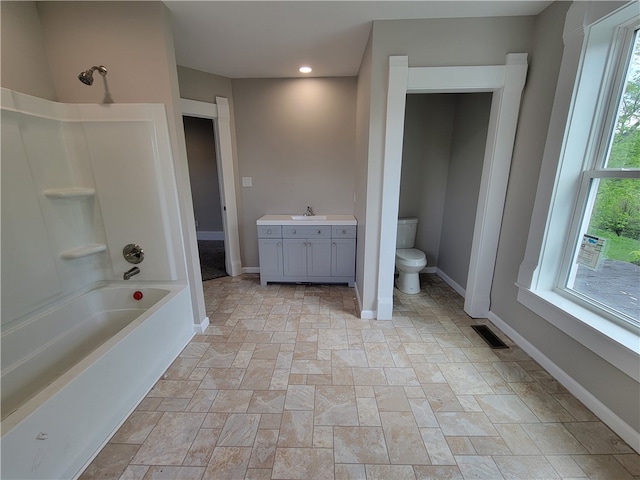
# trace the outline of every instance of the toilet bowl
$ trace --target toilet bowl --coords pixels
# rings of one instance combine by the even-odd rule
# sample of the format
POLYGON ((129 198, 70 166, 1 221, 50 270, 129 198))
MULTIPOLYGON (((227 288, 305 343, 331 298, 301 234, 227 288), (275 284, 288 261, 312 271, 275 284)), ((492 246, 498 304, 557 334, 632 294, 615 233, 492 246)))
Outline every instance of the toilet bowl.
POLYGON ((413 294, 419 293, 420 289, 419 273, 427 264, 425 253, 420 250, 411 248, 404 249, 396 249, 395 266, 399 273, 396 286, 402 293, 413 294))

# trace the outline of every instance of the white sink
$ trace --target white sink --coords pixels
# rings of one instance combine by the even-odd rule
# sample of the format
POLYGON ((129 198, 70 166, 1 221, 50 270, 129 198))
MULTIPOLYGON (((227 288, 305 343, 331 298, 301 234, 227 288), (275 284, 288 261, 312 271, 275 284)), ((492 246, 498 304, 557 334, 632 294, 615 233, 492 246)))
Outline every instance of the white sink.
POLYGON ((291 215, 291 219, 294 220, 306 220, 310 221, 315 220, 325 220, 327 219, 326 215, 315 215, 311 216, 299 215, 291 215))

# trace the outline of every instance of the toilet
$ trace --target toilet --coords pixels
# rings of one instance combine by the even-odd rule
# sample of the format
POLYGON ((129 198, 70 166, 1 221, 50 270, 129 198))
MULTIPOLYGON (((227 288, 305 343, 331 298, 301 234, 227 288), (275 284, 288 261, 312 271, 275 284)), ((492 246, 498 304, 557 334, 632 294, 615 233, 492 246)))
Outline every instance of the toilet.
POLYGON ((412 248, 414 245, 418 222, 418 218, 399 218, 397 228, 395 266, 399 273, 396 286, 401 292, 409 294, 416 294, 420 292, 420 288, 419 273, 427 264, 425 253, 420 250, 412 248))

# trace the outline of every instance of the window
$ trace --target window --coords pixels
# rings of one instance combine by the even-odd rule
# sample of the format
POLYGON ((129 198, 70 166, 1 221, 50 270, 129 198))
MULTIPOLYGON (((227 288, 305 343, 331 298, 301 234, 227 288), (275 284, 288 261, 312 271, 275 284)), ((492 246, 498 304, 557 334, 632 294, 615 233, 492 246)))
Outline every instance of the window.
POLYGON ((525 255, 518 274, 518 301, 556 327, 602 357, 634 379, 640 382, 640 322, 638 306, 640 302, 640 79, 640 2, 630 2, 620 7, 618 2, 573 2, 565 20, 563 55, 525 255))
POLYGON ((559 290, 597 310, 612 320, 626 322, 636 326, 640 325, 640 87, 640 37, 637 27, 622 29, 617 62, 616 75, 611 76, 612 86, 601 132, 596 138, 597 143, 591 163, 592 167, 584 171, 574 216, 573 241, 565 253, 565 260, 558 284, 559 290))

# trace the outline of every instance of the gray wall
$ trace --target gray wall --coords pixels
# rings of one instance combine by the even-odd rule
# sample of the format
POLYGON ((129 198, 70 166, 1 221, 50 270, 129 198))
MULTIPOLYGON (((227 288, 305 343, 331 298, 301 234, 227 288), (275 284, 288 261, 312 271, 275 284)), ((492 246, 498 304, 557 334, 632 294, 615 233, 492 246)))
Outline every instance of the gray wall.
POLYGON ((256 220, 265 214, 302 214, 309 204, 317 214, 353 214, 356 79, 349 77, 336 78, 278 79, 241 79, 232 81, 235 104, 239 176, 252 178, 253 187, 241 187, 242 211, 239 221, 243 233, 241 237, 242 263, 244 267, 258 267, 258 257, 256 220))
POLYGON ((209 231, 222 232, 223 228, 218 174, 217 170, 213 120, 193 117, 183 116, 187 154, 195 219, 199 222, 196 231, 209 231))
POLYGON ((448 94, 411 94, 407 95, 399 205, 398 217, 418 217, 419 221, 415 247, 425 252, 427 259, 427 268, 438 266, 445 199, 447 192, 447 179, 451 154, 451 147, 455 114, 456 95, 448 94))
POLYGON ((568 3, 555 3, 537 18, 528 78, 524 93, 505 206, 491 295, 491 310, 501 318, 623 420, 636 430, 640 430, 640 391, 638 383, 589 350, 530 311, 517 302, 517 288, 515 284, 519 267, 524 255, 543 153, 563 49, 562 31, 568 3))
MULTIPOLYGON (((60 102, 77 103, 103 103, 107 100, 119 103, 160 103, 165 105, 177 184, 189 284, 194 312, 194 321, 199 324, 206 316, 195 230, 178 85, 177 70, 169 10, 161 2, 149 1, 112 2, 107 1, 77 2, 58 1, 54 2, 38 2, 37 7, 42 26, 41 30, 57 98, 60 102), (98 77, 91 88, 81 84, 77 78, 78 73, 96 64, 104 64, 109 70, 106 78, 98 77)), ((20 52, 20 47, 14 43, 14 47, 20 52)))
MULTIPOLYGON (((368 157, 366 195, 361 195, 363 188, 356 188, 356 211, 366 210, 368 230, 378 231, 381 203, 383 142, 388 61, 389 55, 408 55, 410 66, 478 65, 503 64, 507 53, 520 52, 530 53, 530 68, 522 102, 492 287, 491 310, 635 430, 640 430, 639 390, 638 383, 518 303, 515 284, 520 263, 523 259, 540 168, 563 48, 562 31, 568 3, 556 2, 537 17, 420 20, 410 21, 374 21, 372 54, 368 97, 369 129, 366 147, 368 157), (366 202, 365 207, 357 202, 366 202)), ((379 237, 369 236, 363 256, 376 260, 357 264, 357 278, 367 280, 362 296, 363 308, 374 310, 377 290, 379 237)))
POLYGON ((438 19, 374 21, 372 33, 371 60, 360 74, 359 84, 368 86, 362 101, 367 104, 368 117, 361 120, 369 124, 366 142, 361 135, 359 156, 366 156, 367 166, 362 170, 366 171, 366 187, 357 180, 355 212, 365 212, 367 237, 366 242, 358 243, 358 258, 367 260, 358 262, 356 276, 363 309, 375 311, 377 307, 377 286, 380 243, 380 215, 382 202, 383 158, 389 57, 393 55, 409 55, 409 66, 494 65, 504 64, 507 53, 529 52, 536 17, 498 17, 492 18, 438 19))
POLYGON ((443 223, 440 244, 438 268, 465 290, 470 261, 474 227, 477 208, 492 97, 491 93, 475 93, 456 95, 456 107, 451 152, 447 181, 443 223))
POLYGON ((27 94, 55 101, 57 97, 54 87, 46 51, 41 22, 35 2, 27 1, 1 1, 0 8, 1 59, 2 57, 1 83, 2 87, 27 94))

